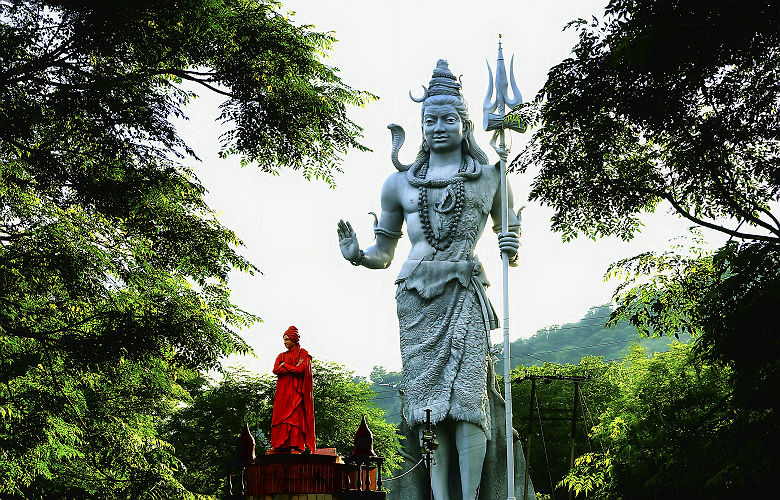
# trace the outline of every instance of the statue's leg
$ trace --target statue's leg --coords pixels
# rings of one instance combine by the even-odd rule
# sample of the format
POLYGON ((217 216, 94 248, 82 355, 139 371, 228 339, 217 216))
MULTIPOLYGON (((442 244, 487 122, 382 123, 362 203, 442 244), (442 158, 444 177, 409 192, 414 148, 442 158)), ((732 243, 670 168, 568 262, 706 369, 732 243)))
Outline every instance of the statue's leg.
POLYGON ((458 452, 461 483, 463 500, 475 500, 481 479, 483 465, 486 452, 487 438, 481 427, 470 422, 460 421, 455 424, 455 439, 458 452))
MULTIPOLYGON (((433 494, 435 500, 450 500, 449 495, 449 484, 447 472, 449 468, 449 463, 450 459, 453 455, 455 445, 452 427, 450 421, 445 421, 438 424, 436 430, 436 439, 438 443, 438 447, 433 453, 433 457, 435 464, 431 466, 431 479, 433 494)), ((422 426, 419 434, 422 436, 422 426)))

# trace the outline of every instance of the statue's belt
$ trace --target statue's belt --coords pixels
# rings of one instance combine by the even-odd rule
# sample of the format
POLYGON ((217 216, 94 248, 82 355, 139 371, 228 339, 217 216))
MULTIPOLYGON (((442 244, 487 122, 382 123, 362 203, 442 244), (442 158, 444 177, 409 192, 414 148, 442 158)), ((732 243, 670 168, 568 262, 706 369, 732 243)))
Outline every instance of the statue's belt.
POLYGON ((490 285, 480 260, 446 261, 417 260, 406 260, 395 282, 400 285, 399 289, 416 290, 422 298, 429 300, 442 294, 447 284, 456 279, 465 289, 472 285, 477 293, 487 330, 498 328, 498 321, 497 316, 485 292, 485 287, 490 285))

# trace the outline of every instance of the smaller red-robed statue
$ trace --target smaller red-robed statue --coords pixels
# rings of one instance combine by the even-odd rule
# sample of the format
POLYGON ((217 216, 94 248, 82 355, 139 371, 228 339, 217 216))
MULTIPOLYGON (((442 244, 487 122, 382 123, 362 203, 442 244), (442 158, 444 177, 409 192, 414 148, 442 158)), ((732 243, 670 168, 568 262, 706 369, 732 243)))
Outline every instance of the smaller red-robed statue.
POLYGON ((306 350, 300 347, 298 329, 291 325, 283 335, 284 344, 287 350, 277 356, 273 371, 278 377, 274 401, 271 434, 271 453, 303 453, 307 446, 311 453, 315 451, 315 433, 311 363, 311 357, 306 350))

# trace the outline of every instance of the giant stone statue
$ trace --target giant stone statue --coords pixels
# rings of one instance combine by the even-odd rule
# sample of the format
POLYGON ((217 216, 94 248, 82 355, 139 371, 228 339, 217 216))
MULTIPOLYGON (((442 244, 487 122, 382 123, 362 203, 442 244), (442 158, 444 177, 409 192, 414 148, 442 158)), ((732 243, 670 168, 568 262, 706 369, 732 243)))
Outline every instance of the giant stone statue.
MULTIPOLYGON (((509 231, 501 234, 500 172, 497 166, 489 165, 487 156, 474 141, 473 128, 459 83, 444 60, 439 60, 423 97, 414 101, 422 103, 421 117, 423 140, 415 161, 410 166, 399 163, 397 155, 405 137, 402 128, 393 124, 393 162, 398 171, 389 176, 381 189, 381 215, 375 229, 376 243, 362 251, 350 222, 340 221, 338 225, 339 246, 345 259, 357 266, 383 270, 390 264, 405 221, 412 248, 395 282, 406 405, 404 417, 415 433, 420 432, 429 408, 439 444, 434 453, 435 464, 432 468, 432 485, 435 499, 507 498, 503 399, 494 387, 495 381, 490 350, 489 331, 498 327, 498 318, 484 290, 490 284, 474 250, 490 215, 500 251, 508 254, 511 266, 517 266, 520 222, 512 210, 512 198, 509 190, 509 231)), ((423 498, 425 484, 402 485, 402 498, 423 498)), ((407 456, 419 459, 418 440, 407 439, 407 456)), ((524 473, 522 451, 516 448, 515 470, 524 473)), ((522 479, 515 491, 522 498, 522 479)))

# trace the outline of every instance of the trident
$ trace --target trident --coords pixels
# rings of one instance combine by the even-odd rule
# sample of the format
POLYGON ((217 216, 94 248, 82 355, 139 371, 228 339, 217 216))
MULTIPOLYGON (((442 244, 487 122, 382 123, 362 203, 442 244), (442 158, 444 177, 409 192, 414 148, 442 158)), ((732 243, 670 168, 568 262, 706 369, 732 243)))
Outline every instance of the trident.
MULTIPOLYGON (((486 61, 489 74, 489 84, 483 107, 483 126, 486 131, 495 130, 490 144, 500 156, 501 201, 502 207, 501 229, 504 233, 508 231, 508 209, 506 167, 507 150, 505 144, 505 129, 515 130, 521 133, 525 131, 525 126, 506 119, 506 108, 513 109, 523 101, 514 77, 513 58, 510 62, 510 81, 514 97, 510 100, 507 93, 508 85, 501 43, 501 37, 499 33, 498 55, 495 79, 495 100, 491 102, 494 88, 494 80, 490 65, 486 61), (500 145, 495 146, 497 137, 500 145)), ((511 369, 509 330, 508 271, 508 255, 502 252, 503 302, 503 330, 504 378, 506 407, 505 423, 506 427, 507 479, 507 500, 515 500, 513 430, 512 424, 511 369)), ((525 489, 527 491, 527 479, 525 489)))

